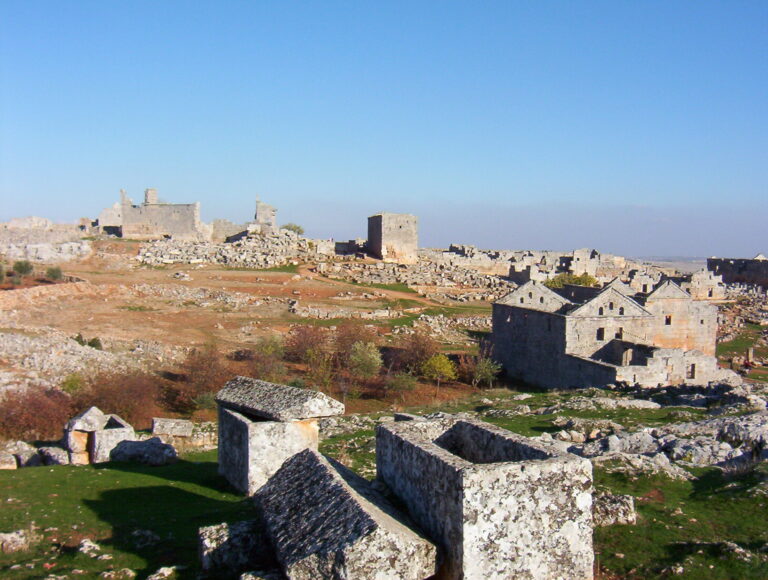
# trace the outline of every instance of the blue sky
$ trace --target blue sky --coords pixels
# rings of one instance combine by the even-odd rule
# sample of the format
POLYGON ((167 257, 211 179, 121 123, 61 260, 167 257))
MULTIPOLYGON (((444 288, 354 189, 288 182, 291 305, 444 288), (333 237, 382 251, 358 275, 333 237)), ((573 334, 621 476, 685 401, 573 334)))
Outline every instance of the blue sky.
POLYGON ((51 2, 5 0, 0 6, 0 219, 37 214, 62 222, 92 216, 115 201, 121 187, 138 202, 145 187, 154 187, 169 202, 201 201, 204 220, 220 217, 242 222, 251 218, 256 194, 279 208, 278 221, 302 223, 310 235, 343 239, 365 235, 365 217, 378 211, 411 212, 420 216, 422 246, 444 246, 453 241, 486 247, 567 249, 586 246, 628 255, 751 256, 768 247, 768 2, 449 2, 172 2, 51 2))

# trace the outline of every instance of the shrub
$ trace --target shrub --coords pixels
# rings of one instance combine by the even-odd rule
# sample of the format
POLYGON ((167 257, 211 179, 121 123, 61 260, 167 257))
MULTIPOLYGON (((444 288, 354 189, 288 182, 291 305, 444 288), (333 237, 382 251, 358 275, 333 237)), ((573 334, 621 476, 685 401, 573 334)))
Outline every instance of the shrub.
POLYGON ((43 440, 58 439, 61 435, 63 427, 72 414, 72 409, 69 396, 59 390, 38 388, 31 388, 24 391, 7 393, 0 403, 0 438, 28 440, 43 440))
POLYGON ((87 343, 87 342, 81 333, 79 333, 72 339, 74 340, 79 344, 84 347, 87 343))
POLYGON ((137 428, 150 428, 152 418, 160 414, 160 397, 163 381, 159 378, 146 373, 136 372, 128 374, 107 373, 98 375, 89 380, 86 388, 76 394, 73 398, 75 411, 79 412, 90 406, 96 406, 104 412, 118 415, 137 428))
POLYGON ((87 346, 88 346, 97 350, 102 350, 103 348, 102 344, 99 338, 98 337, 94 337, 87 342, 87 346))
POLYGON ((381 369, 382 363, 382 358, 377 346, 371 342, 356 341, 352 346, 348 359, 348 369, 353 376, 368 379, 377 375, 381 369))
POLYGON ((350 322, 346 322, 339 325, 334 336, 334 346, 339 365, 344 365, 348 364, 349 360, 354 344, 358 342, 367 343, 375 343, 378 335, 375 329, 359 323, 350 322))
POLYGON ((424 331, 418 330, 413 334, 407 336, 401 343, 397 358, 397 366, 402 369, 414 373, 419 371, 424 363, 432 357, 440 352, 440 344, 424 331))
POLYGON ((84 379, 79 373, 73 373, 64 378, 60 386, 61 390, 70 395, 74 395, 82 390, 86 384, 84 379))
POLYGON ((6 274, 5 270, 5 266, 4 264, 0 264, 0 284, 4 283, 5 281, 6 274))
POLYGON ((425 378, 435 381, 439 390, 441 380, 455 380, 457 376, 455 364, 444 354, 435 354, 422 364, 421 372, 425 378))
POLYGON ((29 261, 25 260, 16 261, 13 265, 14 272, 20 276, 27 276, 33 272, 33 265, 29 261))
POLYGON ((283 229, 291 231, 299 235, 304 235, 305 231, 303 227, 297 224, 293 223, 288 223, 284 225, 283 224, 282 229, 283 229))
POLYGON ((271 382, 280 382, 285 378, 286 370, 282 360, 284 349, 282 342, 279 337, 269 337, 261 340, 250 353, 249 374, 255 378, 271 382))
POLYGON ((57 267, 51 267, 47 268, 46 273, 46 278, 56 281, 61 280, 63 276, 62 271, 60 267, 56 266, 57 267))
POLYGON ((183 371, 187 378, 191 398, 207 392, 217 392, 234 374, 224 363, 222 357, 214 343, 208 343, 202 347, 194 350, 188 355, 183 365, 183 371))
POLYGON ((562 288, 565 284, 595 287, 599 285, 598 280, 588 274, 576 275, 569 273, 563 273, 555 276, 551 279, 544 282, 544 285, 550 288, 562 288))
POLYGON ((315 357, 319 352, 329 352, 329 333, 325 328, 309 325, 298 325, 291 328, 285 343, 285 355, 290 360, 308 363, 309 352, 313 351, 315 357))
POLYGON ((401 393, 414 390, 417 384, 417 380, 415 376, 409 373, 401 372, 390 374, 385 383, 385 390, 401 393))
POLYGON ((318 349, 309 349, 306 354, 306 360, 308 367, 307 375, 313 384, 322 389, 328 390, 333 381, 333 361, 332 356, 328 352, 318 349))
POLYGON ((478 357, 472 379, 472 386, 476 387, 484 383, 491 389, 493 386, 493 382, 501 371, 501 366, 488 357, 481 356, 478 357))

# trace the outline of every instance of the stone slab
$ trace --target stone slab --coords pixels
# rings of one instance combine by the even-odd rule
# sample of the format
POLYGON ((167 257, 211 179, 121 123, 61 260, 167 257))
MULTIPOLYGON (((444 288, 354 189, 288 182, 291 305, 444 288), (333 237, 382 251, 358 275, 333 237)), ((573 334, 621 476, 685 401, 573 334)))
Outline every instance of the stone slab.
POLYGON ((180 437, 191 437, 194 429, 194 423, 191 421, 182 419, 164 418, 153 418, 152 427, 152 433, 155 435, 170 435, 180 437))
POLYGON ((98 408, 94 406, 87 409, 71 418, 66 425, 65 430, 70 431, 75 430, 88 432, 103 429, 110 418, 98 408))
POLYGON ((404 517, 372 490, 369 483, 336 462, 332 462, 313 450, 306 450, 289 459, 258 493, 255 498, 262 511, 265 524, 277 556, 287 577, 292 580, 311 580, 343 578, 347 580, 413 580, 431 577, 436 570, 436 547, 408 526, 404 517))
POLYGON ((238 376, 228 382, 216 396, 216 400, 221 406, 267 420, 278 421, 286 421, 340 415, 344 413, 344 404, 320 392, 263 381, 247 377, 238 376))

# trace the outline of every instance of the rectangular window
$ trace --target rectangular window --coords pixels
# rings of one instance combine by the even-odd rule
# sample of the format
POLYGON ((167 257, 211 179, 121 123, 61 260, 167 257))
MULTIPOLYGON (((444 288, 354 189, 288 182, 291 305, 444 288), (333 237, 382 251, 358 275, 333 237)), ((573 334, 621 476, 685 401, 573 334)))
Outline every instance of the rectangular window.
POLYGON ((695 379, 696 377, 696 368, 695 364, 690 364, 687 370, 686 376, 687 374, 687 379, 695 379))
POLYGON ((623 339, 623 327, 619 327, 615 333, 615 338, 618 339, 623 339))
POLYGON ((603 328, 598 328, 596 332, 596 340, 601 341, 603 341, 605 336, 605 329, 603 328))
POLYGON ((670 315, 666 315, 665 318, 665 325, 670 326, 672 323, 672 316, 670 315))

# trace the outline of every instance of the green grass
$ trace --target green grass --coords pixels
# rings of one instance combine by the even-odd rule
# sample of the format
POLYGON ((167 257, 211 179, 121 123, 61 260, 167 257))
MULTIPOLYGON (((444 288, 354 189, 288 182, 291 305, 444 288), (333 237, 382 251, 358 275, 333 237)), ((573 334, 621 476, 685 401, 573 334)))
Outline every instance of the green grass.
POLYGON ((134 312, 153 312, 157 311, 157 309, 150 307, 142 305, 124 305, 116 307, 121 310, 129 311, 134 312))
POLYGON ((343 280, 343 281, 352 285, 394 291, 410 293, 415 293, 416 295, 417 291, 402 283, 383 284, 381 283, 365 283, 348 280, 343 280))
POLYGON ((698 478, 692 481, 679 481, 660 476, 629 477, 623 474, 609 474, 601 470, 594 471, 596 488, 635 496, 639 522, 633 526, 617 525, 595 529, 595 548, 601 565, 623 578, 641 578, 658 577, 662 569, 675 565, 682 565, 685 571, 679 578, 700 579, 768 579, 768 559, 756 557, 750 562, 744 562, 714 549, 705 543, 730 541, 755 552, 768 541, 768 527, 765 520, 768 509, 765 481, 768 471, 764 465, 758 472, 727 480, 718 469, 697 470, 698 478), (762 494, 754 492, 762 485, 762 494), (683 514, 674 513, 679 507, 683 514))
MULTIPOLYGON (((755 346, 756 342, 764 328, 759 325, 753 324, 746 324, 744 328, 737 337, 730 341, 719 343, 716 348, 717 356, 745 355, 748 349, 755 346)), ((764 347, 755 347, 755 354, 756 357, 764 357, 768 356, 768 348, 764 347)))
POLYGON ((272 267, 258 270, 256 271, 269 272, 279 272, 296 274, 299 273, 299 265, 293 264, 284 264, 286 265, 276 266, 272 267))
POLYGON ((183 577, 195 577, 198 571, 196 540, 198 527, 222 522, 248 519, 254 514, 251 504, 229 488, 225 480, 217 474, 216 452, 189 454, 173 466, 154 467, 113 463, 100 466, 66 466, 42 467, 0 472, 0 495, 2 502, 0 513, 0 530, 8 531, 27 527, 31 521, 44 533, 46 541, 27 553, 0 554, 0 578, 39 578, 45 576, 41 565, 55 563, 50 573, 67 574, 78 568, 88 572, 87 577, 94 577, 103 570, 127 567, 139 571, 139 579, 165 565, 183 565, 188 567, 183 577), (95 560, 78 553, 75 548, 83 537, 91 538, 102 546, 104 552, 114 556, 110 561, 95 560), (138 549, 130 535, 135 529, 150 530, 162 539, 157 545, 138 549), (14 571, 8 568, 15 563, 22 564, 22 570, 14 571), (34 569, 27 569, 26 564, 34 564, 34 569))

